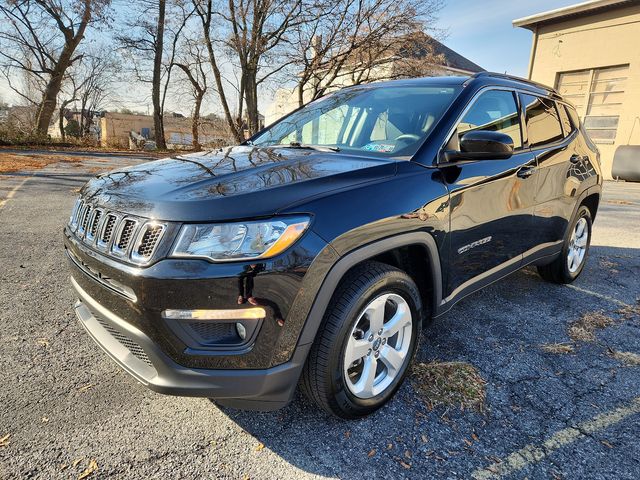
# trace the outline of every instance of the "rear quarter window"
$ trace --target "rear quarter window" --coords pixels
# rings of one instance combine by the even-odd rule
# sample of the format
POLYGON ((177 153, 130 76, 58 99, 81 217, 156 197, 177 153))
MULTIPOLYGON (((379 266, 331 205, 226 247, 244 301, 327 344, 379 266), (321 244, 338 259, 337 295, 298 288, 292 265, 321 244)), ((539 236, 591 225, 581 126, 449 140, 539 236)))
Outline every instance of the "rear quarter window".
POLYGON ((565 137, 570 135, 577 127, 574 128, 568 114, 567 109, 564 104, 556 103, 556 107, 559 113, 562 126, 564 131, 565 137))
POLYGON ((530 148, 534 148, 559 141, 564 138, 559 115, 554 101, 541 97, 525 94, 521 94, 521 101, 522 105, 525 110, 525 117, 529 143, 530 148))

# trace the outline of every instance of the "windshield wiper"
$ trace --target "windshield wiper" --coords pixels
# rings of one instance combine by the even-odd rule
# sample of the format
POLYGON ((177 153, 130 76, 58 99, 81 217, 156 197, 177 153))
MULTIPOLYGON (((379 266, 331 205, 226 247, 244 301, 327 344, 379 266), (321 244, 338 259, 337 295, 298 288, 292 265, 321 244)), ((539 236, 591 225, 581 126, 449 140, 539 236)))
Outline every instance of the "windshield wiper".
POLYGON ((341 151, 339 147, 324 146, 305 144, 298 142, 290 142, 289 147, 294 148, 303 149, 307 149, 326 152, 328 151, 337 152, 341 151))

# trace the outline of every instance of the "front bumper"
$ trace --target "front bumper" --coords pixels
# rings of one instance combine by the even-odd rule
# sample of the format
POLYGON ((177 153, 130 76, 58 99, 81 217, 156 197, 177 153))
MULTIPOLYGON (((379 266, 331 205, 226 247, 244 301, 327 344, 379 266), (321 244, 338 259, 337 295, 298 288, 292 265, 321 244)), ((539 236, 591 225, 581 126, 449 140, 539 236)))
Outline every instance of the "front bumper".
POLYGON ((222 370, 189 368, 178 364, 166 355, 145 333, 108 310, 91 297, 72 277, 71 281, 78 295, 79 299, 74 308, 79 321, 93 339, 114 361, 141 383, 153 390, 165 394, 215 398, 218 403, 239 408, 259 410, 274 410, 282 407, 289 402, 293 394, 310 345, 304 345, 297 348, 291 360, 272 368, 248 370, 222 370))

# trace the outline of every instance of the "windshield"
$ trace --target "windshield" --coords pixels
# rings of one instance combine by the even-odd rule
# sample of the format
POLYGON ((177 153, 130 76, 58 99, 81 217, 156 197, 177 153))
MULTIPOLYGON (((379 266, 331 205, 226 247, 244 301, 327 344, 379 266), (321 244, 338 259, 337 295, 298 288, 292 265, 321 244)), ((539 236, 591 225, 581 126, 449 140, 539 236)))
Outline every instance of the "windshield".
POLYGON ((392 157, 413 156, 459 91, 460 87, 416 86, 385 86, 356 87, 334 93, 313 102, 273 125, 254 138, 251 144, 257 146, 279 146, 302 147, 320 146, 349 151, 392 157))

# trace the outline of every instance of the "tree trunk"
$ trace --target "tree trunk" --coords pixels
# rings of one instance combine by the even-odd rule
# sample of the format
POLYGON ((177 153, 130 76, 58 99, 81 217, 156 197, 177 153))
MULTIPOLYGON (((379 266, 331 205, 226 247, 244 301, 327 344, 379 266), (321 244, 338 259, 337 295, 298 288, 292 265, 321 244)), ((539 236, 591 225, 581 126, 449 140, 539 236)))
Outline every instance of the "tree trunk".
POLYGON ((211 67, 213 71, 217 90, 226 120, 230 130, 236 141, 240 143, 244 142, 244 137, 237 124, 233 119, 225 93, 222 79, 222 75, 219 69, 210 34, 211 22, 213 11, 212 0, 208 0, 206 7, 198 12, 203 26, 203 33, 211 67))
POLYGON ((159 4, 157 26, 156 32, 153 75, 152 86, 152 94, 154 129, 156 145, 158 149, 165 150, 167 149, 164 132, 163 114, 160 96, 161 85, 162 63, 166 5, 166 0, 159 0, 159 4))
POLYGON ((59 113, 59 129, 61 137, 62 142, 65 142, 66 137, 65 139, 64 120, 64 108, 65 110, 64 104, 60 106, 59 113))
POLYGON ((199 141, 199 135, 200 113, 201 105, 203 100, 204 92, 199 92, 196 96, 195 101, 192 122, 192 143, 194 151, 200 151, 202 147, 199 141))
POLYGON ((259 120, 257 86, 256 81, 257 73, 253 70, 249 70, 246 74, 245 95, 249 135, 252 136, 259 131, 259 120))

